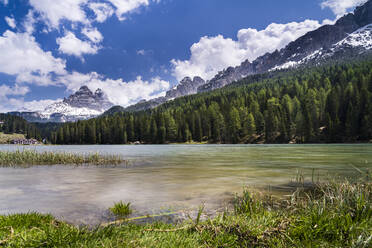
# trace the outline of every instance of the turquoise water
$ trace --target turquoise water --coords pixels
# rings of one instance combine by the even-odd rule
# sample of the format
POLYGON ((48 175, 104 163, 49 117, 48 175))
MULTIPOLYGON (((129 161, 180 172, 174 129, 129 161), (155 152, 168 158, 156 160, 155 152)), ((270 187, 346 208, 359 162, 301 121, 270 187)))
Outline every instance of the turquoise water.
POLYGON ((34 211, 53 214, 57 217, 76 224, 96 224, 108 219, 106 209, 118 201, 132 202, 136 215, 157 213, 166 210, 194 209, 204 203, 209 210, 223 208, 231 199, 236 192, 240 192, 244 186, 275 190, 279 187, 285 190, 279 193, 284 195, 290 190, 283 187, 300 173, 310 180, 314 176, 319 179, 328 176, 352 176, 357 174, 355 167, 363 170, 372 169, 372 144, 359 144, 357 145, 178 145, 114 146, 21 146, 1 145, 0 150, 35 149, 39 151, 50 151, 84 153, 98 152, 102 154, 118 154, 129 161, 129 166, 109 167, 40 166, 25 169, 15 168, 0 168, 0 215, 5 214, 34 211))

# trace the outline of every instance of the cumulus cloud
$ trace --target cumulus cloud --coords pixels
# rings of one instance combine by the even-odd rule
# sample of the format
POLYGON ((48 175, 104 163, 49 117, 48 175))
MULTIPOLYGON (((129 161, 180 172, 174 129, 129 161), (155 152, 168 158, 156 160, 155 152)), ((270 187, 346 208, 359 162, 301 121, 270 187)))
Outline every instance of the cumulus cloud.
POLYGON ((330 8, 337 17, 343 16, 346 13, 350 10, 368 1, 366 0, 326 0, 321 3, 321 7, 324 9, 325 8, 330 8))
POLYGON ((107 18, 111 17, 114 13, 114 10, 109 4, 105 3, 99 3, 93 2, 95 3, 90 3, 88 6, 94 13, 96 17, 96 21, 101 23, 105 22, 107 18))
POLYGON ((103 40, 103 36, 102 35, 98 30, 97 28, 89 28, 87 27, 82 30, 82 33, 87 37, 94 43, 99 43, 103 40))
POLYGON ((7 22, 8 26, 9 26, 14 29, 16 28, 16 22, 14 18, 10 17, 7 17, 6 15, 5 20, 7 22))
MULTIPOLYGON (((59 46, 59 51, 63 53, 68 55, 72 55, 78 57, 82 57, 83 54, 96 54, 99 49, 99 47, 88 42, 83 41, 76 37, 74 33, 70 32, 67 32, 65 36, 57 39, 57 43, 59 46)), ((91 34, 91 33, 89 35, 93 36, 91 34)))
POLYGON ((39 13, 50 27, 54 28, 58 28, 62 20, 67 20, 72 22, 76 22, 84 24, 89 24, 93 21, 87 18, 86 11, 87 7, 93 11, 96 17, 94 21, 103 22, 115 13, 119 20, 124 20, 126 19, 124 15, 133 11, 142 6, 149 6, 150 1, 159 2, 159 0, 110 0, 104 1, 82 0, 65 0, 61 1, 51 0, 30 0, 31 6, 39 13))
POLYGON ((65 74, 65 61, 61 59, 53 57, 52 52, 46 52, 42 50, 37 42, 36 42, 34 37, 27 33, 17 33, 7 30, 0 38, 0 52, 1 56, 0 65, 0 72, 15 76, 17 82, 24 82, 33 83, 41 85, 46 85, 53 84, 52 79, 53 74, 65 74))
POLYGON ((0 72, 6 74, 15 76, 16 81, 13 87, 4 85, 0 86, 0 102, 7 102, 6 106, 0 103, 0 111, 25 110, 38 110, 42 109, 47 105, 54 102, 56 100, 43 100, 28 102, 24 101, 22 97, 30 92, 26 84, 32 84, 44 86, 54 85, 63 87, 70 93, 74 92, 83 85, 88 85, 91 89, 102 88, 109 96, 111 101, 116 104, 125 106, 135 103, 139 100, 144 99, 150 99, 166 93, 165 92, 169 87, 169 82, 156 78, 149 80, 144 80, 140 77, 133 81, 127 82, 121 79, 113 79, 107 78, 95 72, 84 74, 77 72, 68 72, 66 69, 66 63, 63 59, 56 58, 49 52, 43 51, 35 40, 33 36, 28 33, 17 33, 7 30, 0 38, 0 53, 2 57, 0 61, 0 72))
MULTIPOLYGON (((72 29, 78 29, 80 24, 83 26, 82 33, 90 39, 92 43, 99 44, 103 39, 102 34, 93 26, 94 22, 103 22, 115 13, 119 20, 125 20, 125 15, 137 9, 142 6, 147 6, 152 2, 159 2, 160 0, 107 0, 103 1, 91 0, 65 0, 61 1, 51 0, 29 0, 32 10, 27 17, 24 25, 26 30, 30 33, 34 31, 34 25, 36 21, 33 13, 37 13, 37 21, 43 21, 48 27, 48 32, 52 29, 60 29, 61 26, 66 29, 65 21, 72 25, 72 29), (93 11, 95 18, 93 19, 88 15, 89 11, 93 11)), ((99 47, 90 43, 81 41, 70 30, 65 37, 57 39, 57 42, 60 46, 59 50, 66 54, 80 57, 84 54, 94 54, 98 52, 99 47), (78 49, 78 45, 82 46, 78 49), (66 45, 72 46, 71 48, 66 45)))
POLYGON ((54 28, 58 28, 61 21, 65 19, 73 22, 87 23, 88 20, 82 6, 88 2, 88 0, 65 0, 61 1, 51 0, 30 0, 31 5, 37 12, 41 14, 41 15, 45 21, 49 26, 54 28))
POLYGON ((258 30, 250 28, 238 30, 237 40, 225 38, 221 35, 213 37, 202 37, 198 43, 193 44, 190 50, 191 56, 189 60, 172 60, 173 70, 173 74, 179 81, 186 76, 200 76, 207 80, 210 79, 220 71, 229 66, 236 66, 242 64, 240 63, 247 59, 251 61, 268 52, 272 52, 276 50, 285 47, 288 43, 326 23, 330 23, 329 19, 322 23, 312 20, 306 20, 302 22, 293 22, 285 24, 270 24, 265 30, 258 30))
POLYGON ((24 86, 20 86, 16 85, 13 87, 8 86, 3 84, 4 85, 0 85, 0 102, 4 103, 8 103, 6 104, 0 104, 0 112, 6 112, 11 111, 10 107, 14 107, 13 106, 12 102, 14 102, 14 98, 8 98, 10 97, 19 96, 23 96, 29 92, 29 88, 24 86))
POLYGON ((29 88, 28 87, 15 85, 14 87, 11 87, 7 85, 3 84, 4 85, 0 85, 0 98, 3 97, 7 96, 24 95, 29 92, 29 88))
POLYGON ((28 112, 28 111, 32 112, 37 111, 41 111, 45 109, 48 106, 54 103, 62 101, 62 99, 51 100, 51 99, 36 100, 30 101, 25 101, 23 97, 19 98, 10 97, 6 97, 2 98, 0 95, 0 100, 3 101, 3 100, 7 102, 7 104, 5 105, 0 105, 0 112, 7 113, 5 112, 20 111, 24 111, 28 112))
POLYGON ((105 92, 113 103, 118 105, 127 106, 135 103, 143 99, 151 99, 165 94, 165 91, 169 89, 170 83, 157 77, 150 80, 144 80, 139 76, 133 81, 126 82, 121 79, 113 79, 105 78, 101 75, 95 72, 85 74, 74 72, 57 79, 62 83, 65 84, 70 93, 79 89, 82 85, 86 85, 93 90, 100 88, 105 92))
POLYGON ((126 14, 142 6, 148 6, 149 4, 149 0, 108 0, 116 9, 115 13, 119 20, 122 20, 120 21, 127 19, 123 16, 126 14))
POLYGON ((8 4, 8 0, 0 0, 0 3, 4 3, 2 4, 7 5, 8 4))

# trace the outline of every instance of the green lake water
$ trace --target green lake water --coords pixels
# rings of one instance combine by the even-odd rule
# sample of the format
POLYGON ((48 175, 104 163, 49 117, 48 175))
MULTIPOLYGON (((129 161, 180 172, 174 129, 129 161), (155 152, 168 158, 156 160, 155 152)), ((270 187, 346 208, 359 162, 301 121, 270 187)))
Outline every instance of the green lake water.
POLYGON ((136 216, 178 210, 195 209, 203 203, 210 212, 225 207, 233 196, 247 186, 271 191, 275 194, 288 194, 291 189, 286 186, 300 174, 304 175, 307 181, 329 177, 340 176, 352 177, 357 175, 357 168, 363 170, 372 169, 372 144, 344 145, 164 145, 114 146, 24 146, 1 145, 0 150, 34 149, 40 151, 113 154, 120 155, 129 161, 128 166, 108 167, 39 166, 25 169, 15 168, 0 168, 0 215, 34 211, 52 214, 58 218, 77 224, 96 224, 109 220, 107 209, 116 201, 132 202, 136 216))

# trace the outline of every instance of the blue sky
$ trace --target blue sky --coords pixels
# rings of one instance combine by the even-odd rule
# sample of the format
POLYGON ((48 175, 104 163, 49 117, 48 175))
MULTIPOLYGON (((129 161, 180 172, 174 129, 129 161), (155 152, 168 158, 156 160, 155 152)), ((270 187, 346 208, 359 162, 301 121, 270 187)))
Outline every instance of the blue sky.
POLYGON ((67 0, 60 1, 50 0, 0 0, 0 111, 19 110, 40 110, 47 105, 59 100, 75 91, 82 85, 88 85, 91 89, 102 88, 114 103, 126 106, 142 99, 148 99, 161 95, 185 76, 200 76, 208 80, 219 71, 229 66, 235 66, 247 59, 252 60, 259 56, 283 47, 288 43, 309 31, 329 23, 366 0, 287 0, 283 1, 273 0, 250 1, 246 0, 67 0))

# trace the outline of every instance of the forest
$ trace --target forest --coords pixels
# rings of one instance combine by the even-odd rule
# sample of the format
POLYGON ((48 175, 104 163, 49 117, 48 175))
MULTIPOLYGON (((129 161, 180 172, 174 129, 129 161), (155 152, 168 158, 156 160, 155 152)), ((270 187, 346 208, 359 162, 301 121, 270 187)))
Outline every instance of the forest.
POLYGON ((369 142, 372 138, 372 59, 345 63, 336 63, 310 68, 301 68, 297 70, 274 72, 248 77, 227 87, 211 92, 179 98, 151 110, 139 112, 120 112, 109 116, 105 115, 94 119, 65 124, 50 135, 51 142, 57 144, 125 144, 139 141, 148 144, 158 144, 192 142, 221 143, 324 143, 347 142, 369 142))
POLYGON ((24 134, 28 138, 34 138, 38 140, 42 140, 41 135, 39 129, 33 124, 29 123, 21 117, 15 116, 8 114, 0 114, 0 122, 4 122, 0 126, 0 132, 2 132, 6 134, 13 134, 15 133, 20 134, 24 134))

